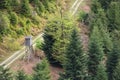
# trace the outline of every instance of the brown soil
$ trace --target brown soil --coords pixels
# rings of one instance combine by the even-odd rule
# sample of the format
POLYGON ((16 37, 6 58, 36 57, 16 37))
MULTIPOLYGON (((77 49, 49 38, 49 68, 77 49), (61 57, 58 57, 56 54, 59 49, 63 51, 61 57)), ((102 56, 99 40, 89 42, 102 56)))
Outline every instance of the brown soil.
MULTIPOLYGON (((27 74, 33 74, 33 69, 37 63, 39 63, 41 61, 38 57, 34 57, 29 63, 24 60, 18 59, 20 60, 15 61, 14 64, 13 63, 10 67, 12 71, 17 72, 18 70, 22 70, 27 74)), ((58 67, 53 67, 55 66, 50 65, 50 69, 51 79, 54 80, 58 80, 59 76, 59 73, 63 71, 62 68, 58 67)))
POLYGON ((91 12, 90 11, 90 8, 91 0, 84 0, 83 3, 83 5, 82 3, 79 10, 82 10, 86 12, 87 13, 91 12))
POLYGON ((64 71, 63 70, 61 67, 55 67, 51 65, 50 67, 52 78, 51 80, 58 80, 59 76, 59 73, 64 71))
POLYGON ((82 41, 83 48, 86 52, 88 49, 88 44, 89 38, 88 33, 89 35, 89 31, 87 27, 86 25, 85 27, 85 25, 81 23, 79 24, 80 30, 81 39, 82 41))
MULTIPOLYGON (((79 23, 80 31, 81 38, 83 46, 83 48, 86 52, 88 50, 88 46, 89 36, 89 30, 87 26, 85 25, 83 24, 85 23, 79 23)), ((90 8, 91 0, 84 0, 83 3, 83 5, 81 5, 79 10, 82 10, 86 12, 87 13, 91 12, 90 11, 90 8)))

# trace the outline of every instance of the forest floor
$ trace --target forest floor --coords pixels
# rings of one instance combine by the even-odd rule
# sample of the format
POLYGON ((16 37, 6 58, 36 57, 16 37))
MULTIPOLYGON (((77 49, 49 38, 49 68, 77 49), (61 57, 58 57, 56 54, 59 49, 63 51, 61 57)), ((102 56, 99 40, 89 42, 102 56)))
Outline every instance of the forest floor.
MULTIPOLYGON (((22 59, 20 59, 14 62, 10 67, 12 71, 16 73, 17 71, 22 70, 27 74, 31 75, 32 73, 33 75, 34 70, 33 72, 33 68, 34 68, 36 64, 41 62, 41 59, 37 58, 39 57, 34 57, 29 63, 22 59)), ((51 80, 58 80, 59 76, 59 73, 63 71, 64 70, 60 67, 58 67, 51 65, 48 67, 50 68, 51 80)))

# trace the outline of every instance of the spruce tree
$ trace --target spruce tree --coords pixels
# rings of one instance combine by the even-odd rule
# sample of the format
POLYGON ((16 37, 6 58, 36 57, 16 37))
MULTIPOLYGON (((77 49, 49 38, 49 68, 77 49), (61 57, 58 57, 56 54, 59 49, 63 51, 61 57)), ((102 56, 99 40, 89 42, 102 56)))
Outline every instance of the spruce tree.
POLYGON ((34 69, 33 80, 51 80, 50 74, 49 65, 46 59, 43 59, 42 62, 38 63, 34 69))
POLYGON ((98 13, 98 9, 102 8, 101 7, 101 4, 97 1, 99 0, 92 0, 91 11, 96 14, 98 13))
MULTIPOLYGON (((101 34, 100 38, 101 36, 101 42, 103 43, 101 43, 103 47, 104 51, 104 53, 107 53, 105 54, 109 53, 112 48, 112 43, 108 29, 108 23, 109 25, 108 20, 108 18, 107 20, 106 14, 104 10, 104 8, 103 10, 101 6, 97 7, 96 7, 95 11, 97 12, 93 14, 95 15, 92 15, 95 17, 91 19, 91 21, 90 25, 91 23, 90 28, 91 32, 93 30, 93 26, 98 26, 98 27, 100 31, 100 36, 101 34)), ((96 1, 94 1, 97 3, 100 3, 96 1)), ((96 4, 94 3, 94 5, 98 5, 96 4)))
MULTIPOLYGON (((103 70, 102 69, 102 66, 101 68, 98 66, 102 65, 104 67, 102 63, 103 59, 103 55, 104 55, 101 41, 100 37, 100 33, 98 27, 96 26, 94 26, 93 30, 90 37, 89 47, 89 51, 88 56, 89 56, 88 65, 88 70, 89 74, 88 74, 90 78, 90 80, 96 80, 97 77, 98 79, 98 75, 99 75, 98 72, 100 70, 102 70, 102 72, 100 73, 105 73, 105 70, 103 70)), ((107 79, 104 77, 108 77, 104 75, 100 75, 99 78, 100 76, 106 79, 102 79, 105 80, 107 79)))
POLYGON ((102 28, 100 29, 102 41, 104 51, 105 55, 106 53, 108 56, 111 51, 113 47, 112 37, 111 39, 110 34, 107 29, 102 28))
MULTIPOLYGON (((43 48, 42 48, 44 51, 47 57, 47 58, 50 62, 54 62, 55 61, 53 57, 52 56, 53 50, 52 52, 52 47, 55 40, 54 40, 52 35, 47 34, 47 32, 44 32, 44 37, 43 35, 44 41, 43 48)), ((45 30, 46 30, 46 29, 45 28, 45 30)))
POLYGON ((86 59, 86 54, 83 52, 81 43, 78 33, 76 29, 74 29, 71 36, 70 41, 70 42, 67 47, 66 52, 66 60, 64 65, 63 65, 65 73, 64 71, 63 75, 62 73, 60 79, 58 80, 85 80, 86 74, 86 70, 87 72, 86 67, 86 62, 87 64, 86 59))
POLYGON ((16 80, 27 80, 27 75, 22 71, 18 71, 16 78, 16 80))
POLYGON ((9 33, 9 29, 8 31, 10 25, 10 21, 8 17, 6 16, 4 12, 0 12, 0 35, 8 34, 9 33))
POLYGON ((113 43, 113 48, 111 52, 108 57, 107 64, 108 80, 114 80, 113 77, 115 69, 119 62, 120 54, 120 48, 119 44, 120 46, 119 41, 116 41, 116 39, 113 43))
POLYGON ((13 80, 13 78, 12 74, 9 69, 9 68, 4 69, 1 65, 0 68, 0 80, 13 80))
POLYGON ((98 67, 97 71, 97 75, 95 76, 94 80, 108 80, 108 78, 106 72, 106 68, 102 65, 104 64, 100 64, 98 67))
POLYGON ((29 4, 29 0, 22 0, 21 5, 21 14, 27 17, 31 15, 30 7, 29 4))
POLYGON ((65 16, 65 19, 62 19, 58 17, 57 18, 50 20, 47 25, 45 30, 44 39, 45 42, 43 46, 43 49, 45 53, 49 60, 51 59, 51 61, 49 62, 53 63, 57 63, 61 64, 59 63, 64 63, 65 59, 65 50, 66 46, 69 42, 69 40, 68 40, 70 36, 71 30, 72 32, 73 24, 72 19, 71 21, 68 17, 66 18, 65 16))
POLYGON ((103 9, 107 10, 109 8, 109 4, 110 4, 112 0, 98 0, 102 6, 103 9))
POLYGON ((43 12, 44 14, 45 8, 43 4, 40 0, 34 0, 35 7, 36 11, 40 17, 43 12))
POLYGON ((119 62, 116 67, 113 74, 113 80, 120 80, 120 59, 119 62))
POLYGON ((11 1, 10 4, 13 11, 18 12, 19 12, 19 6, 20 8, 19 1, 17 0, 9 0, 11 1))
POLYGON ((107 16, 109 20, 109 30, 112 31, 116 30, 120 30, 120 25, 119 27, 120 23, 120 13, 119 15, 120 11, 120 2, 111 2, 110 7, 107 12, 107 16))

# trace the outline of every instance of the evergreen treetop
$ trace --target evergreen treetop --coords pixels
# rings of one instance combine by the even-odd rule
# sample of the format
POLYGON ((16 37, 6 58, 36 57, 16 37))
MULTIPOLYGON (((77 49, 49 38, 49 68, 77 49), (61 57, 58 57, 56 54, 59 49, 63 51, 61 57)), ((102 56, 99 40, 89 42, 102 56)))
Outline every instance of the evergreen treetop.
POLYGON ((51 80, 50 77, 50 73, 48 61, 45 59, 43 59, 41 63, 38 63, 34 69, 35 73, 33 75, 33 80, 51 80))
POLYGON ((87 70, 86 69, 86 65, 87 61, 86 58, 86 54, 83 52, 81 42, 79 37, 80 37, 78 34, 78 32, 75 28, 72 32, 71 38, 70 39, 70 43, 69 43, 67 48, 66 51, 66 60, 64 66, 63 64, 64 70, 64 72, 61 76, 59 80, 85 80, 87 70))

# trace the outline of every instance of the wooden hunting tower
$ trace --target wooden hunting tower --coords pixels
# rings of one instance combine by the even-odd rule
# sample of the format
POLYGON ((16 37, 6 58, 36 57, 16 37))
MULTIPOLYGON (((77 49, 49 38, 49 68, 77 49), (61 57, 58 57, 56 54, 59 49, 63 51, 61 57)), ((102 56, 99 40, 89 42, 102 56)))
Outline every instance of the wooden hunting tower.
POLYGON ((26 45, 25 54, 25 59, 26 61, 27 59, 28 63, 33 56, 33 51, 32 47, 33 49, 32 44, 32 36, 28 36, 26 37, 25 38, 25 47, 26 45))

